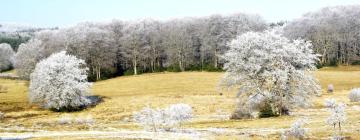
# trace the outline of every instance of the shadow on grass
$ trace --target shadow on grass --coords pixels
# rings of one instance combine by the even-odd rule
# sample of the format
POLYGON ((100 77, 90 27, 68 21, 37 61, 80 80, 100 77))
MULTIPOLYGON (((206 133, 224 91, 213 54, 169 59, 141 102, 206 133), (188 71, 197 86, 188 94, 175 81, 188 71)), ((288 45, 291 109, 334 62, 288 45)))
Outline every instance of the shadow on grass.
POLYGON ((81 111, 87 108, 91 108, 94 107, 100 103, 104 101, 105 98, 108 98, 104 96, 99 96, 93 95, 95 96, 86 96, 86 98, 90 100, 90 104, 89 104, 85 106, 81 106, 77 108, 70 107, 72 108, 66 107, 58 109, 53 108, 49 110, 56 112, 76 112, 81 111))

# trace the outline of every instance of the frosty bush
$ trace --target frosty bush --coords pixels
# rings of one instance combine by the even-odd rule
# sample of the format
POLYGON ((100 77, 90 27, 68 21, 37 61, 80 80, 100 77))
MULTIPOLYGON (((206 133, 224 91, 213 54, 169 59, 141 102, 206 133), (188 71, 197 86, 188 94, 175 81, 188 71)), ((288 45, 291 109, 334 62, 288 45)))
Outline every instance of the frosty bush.
POLYGON ((91 115, 87 115, 86 117, 77 116, 79 117, 75 118, 75 122, 78 124, 83 124, 90 125, 94 123, 94 121, 91 115))
POLYGON ((252 114, 253 111, 257 111, 263 107, 270 107, 274 115, 285 115, 289 114, 289 110, 296 107, 305 107, 310 105, 310 101, 313 96, 320 94, 320 87, 318 82, 312 74, 312 71, 316 69, 315 65, 318 60, 317 55, 313 52, 311 43, 303 40, 290 40, 272 31, 266 31, 261 33, 254 32, 250 32, 240 35, 229 44, 229 49, 223 57, 226 62, 224 65, 226 72, 220 84, 221 87, 230 88, 238 88, 239 108, 235 111, 240 111, 244 114, 252 114))
POLYGON ((327 87, 327 92, 329 93, 333 93, 334 89, 334 86, 331 84, 330 83, 327 87))
POLYGON ((29 90, 29 96, 30 102, 38 104, 42 107, 52 109, 59 111, 64 110, 75 110, 80 109, 88 105, 91 102, 84 96, 88 93, 88 89, 90 85, 87 81, 87 69, 84 61, 75 57, 76 56, 67 55, 65 51, 64 51, 54 54, 38 63, 34 71, 31 75, 29 90))
POLYGON ((64 124, 71 124, 73 119, 72 118, 72 117, 68 115, 65 115, 58 118, 58 123, 63 125, 64 124))
POLYGON ((352 89, 349 94, 349 98, 351 102, 359 102, 360 100, 360 88, 354 88, 356 89, 352 89))
POLYGON ((341 103, 336 104, 335 100, 333 99, 327 99, 325 103, 325 105, 330 113, 329 117, 325 120, 326 124, 331 125, 334 129, 334 137, 336 134, 336 128, 337 126, 339 131, 341 134, 341 125, 345 122, 346 118, 345 109, 345 104, 341 103))
POLYGON ((163 130, 168 131, 172 130, 175 127, 188 120, 192 117, 192 111, 191 106, 190 106, 186 104, 175 104, 163 109, 152 109, 148 107, 143 108, 142 110, 133 114, 133 118, 136 123, 144 128, 145 130, 150 131, 155 131, 155 132, 163 130))
POLYGON ((9 44, 3 43, 1 44, 0 45, 0 72, 6 70, 10 69, 12 66, 14 54, 15 54, 13 50, 9 44))
POLYGON ((305 137, 306 130, 302 127, 308 122, 304 119, 299 119, 295 121, 294 121, 289 130, 288 130, 282 135, 282 139, 286 140, 287 139, 304 139, 305 137))
POLYGON ((189 120, 192 116, 192 109, 190 105, 186 104, 185 104, 179 103, 181 104, 175 104, 171 105, 164 110, 165 113, 170 120, 173 124, 173 125, 180 124, 185 121, 189 120))

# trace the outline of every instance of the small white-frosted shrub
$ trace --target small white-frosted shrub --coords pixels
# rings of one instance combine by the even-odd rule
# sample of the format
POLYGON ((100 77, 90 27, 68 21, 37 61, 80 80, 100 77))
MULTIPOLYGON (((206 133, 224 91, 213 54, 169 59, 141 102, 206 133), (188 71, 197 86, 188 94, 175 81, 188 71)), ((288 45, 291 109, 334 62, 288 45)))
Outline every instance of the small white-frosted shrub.
POLYGON ((327 87, 327 92, 329 93, 333 93, 334 89, 334 86, 331 84, 330 83, 327 87))
POLYGON ((163 130, 168 131, 172 130, 174 128, 182 123, 188 120, 192 117, 192 111, 191 106, 190 106, 186 104, 175 104, 163 109, 152 109, 148 107, 143 108, 142 110, 133 114, 133 119, 138 125, 142 126, 145 130, 150 131, 155 131, 155 132, 163 130))
POLYGON ((294 121, 291 126, 289 130, 288 130, 282 135, 282 139, 286 140, 287 139, 304 139, 305 137, 306 129, 302 127, 308 122, 304 119, 299 119, 295 121, 294 121))
POLYGON ((175 104, 171 105, 164 110, 164 113, 167 114, 170 119, 174 124, 175 125, 182 122, 189 120, 192 116, 192 109, 190 105, 181 103, 179 104, 175 104))
POLYGON ((152 109, 148 107, 146 107, 141 110, 141 111, 133 113, 133 118, 136 123, 141 126, 146 130, 149 131, 153 131, 157 132, 159 128, 163 123, 163 114, 161 110, 157 109, 152 109))
POLYGON ((72 117, 68 115, 65 115, 58 118, 58 123, 61 124, 71 124, 73 120, 73 118, 72 117))
POLYGON ((349 94, 349 98, 351 102, 359 102, 360 100, 360 88, 355 88, 351 90, 349 94))
POLYGON ((94 121, 91 115, 87 115, 86 117, 78 116, 79 117, 75 118, 75 122, 78 124, 83 124, 90 125, 94 123, 94 121))

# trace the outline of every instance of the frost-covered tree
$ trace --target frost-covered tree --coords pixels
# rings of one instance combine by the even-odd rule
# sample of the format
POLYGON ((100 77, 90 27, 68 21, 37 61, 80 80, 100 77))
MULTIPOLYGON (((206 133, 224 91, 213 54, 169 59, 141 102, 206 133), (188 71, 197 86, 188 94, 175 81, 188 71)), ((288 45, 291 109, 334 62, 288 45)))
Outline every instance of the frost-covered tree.
POLYGON ((154 132, 166 130, 164 131, 170 131, 181 123, 189 120, 192 116, 192 111, 191 106, 190 106, 186 104, 175 104, 163 109, 152 109, 148 107, 143 108, 142 110, 138 112, 134 112, 133 117, 134 121, 139 125, 143 127, 145 130, 152 131, 156 131, 154 132))
POLYGON ((351 90, 349 94, 349 98, 351 102, 360 102, 360 88, 355 88, 351 90))
POLYGON ((79 109, 84 107, 90 103, 89 99, 87 99, 85 95, 88 94, 90 85, 87 81, 87 73, 88 69, 84 60, 79 59, 71 55, 67 55, 65 51, 61 51, 63 52, 56 53, 41 61, 37 64, 35 69, 30 78, 29 94, 29 98, 30 102, 38 104, 42 107, 57 110, 74 110, 79 109))
POLYGON ((7 70, 11 68, 12 66, 14 54, 15 54, 13 50, 9 44, 3 43, 1 44, 0 45, 0 72, 4 70, 7 70))
POLYGON ((270 105, 274 114, 282 115, 287 114, 289 110, 295 107, 305 107, 309 105, 311 97, 320 93, 319 84, 312 74, 312 70, 316 69, 315 65, 318 59, 316 54, 313 53, 311 43, 303 40, 289 40, 282 36, 271 31, 266 31, 261 33, 249 32, 237 37, 229 45, 230 49, 223 57, 226 62, 224 66, 226 72, 220 84, 222 86, 229 88, 234 87, 239 88, 238 92, 239 106, 244 108, 240 109, 250 114, 259 109, 256 104, 263 102, 270 105), (251 99, 258 99, 262 101, 254 101, 251 99))
POLYGON ((338 103, 338 105, 334 99, 326 99, 325 101, 325 105, 330 113, 329 117, 325 120, 326 124, 331 125, 334 129, 334 137, 336 134, 336 128, 337 126, 339 131, 341 134, 341 127, 344 122, 345 122, 346 118, 345 108, 345 104, 341 103, 338 103))
POLYGON ((41 60, 40 53, 40 46, 42 42, 39 40, 33 39, 26 43, 20 45, 16 54, 15 55, 14 66, 16 70, 17 75, 22 78, 25 79, 29 79, 30 75, 33 71, 34 70, 37 63, 37 62, 41 60))
POLYGON ((284 35, 291 38, 302 38, 306 39, 311 40, 314 46, 314 51, 322 55, 320 60, 320 64, 326 65, 347 64, 354 64, 359 63, 360 57, 360 44, 358 43, 360 40, 359 32, 360 28, 360 5, 345 5, 347 6, 342 6, 326 7, 316 11, 304 14, 301 18, 296 19, 286 25, 284 35))

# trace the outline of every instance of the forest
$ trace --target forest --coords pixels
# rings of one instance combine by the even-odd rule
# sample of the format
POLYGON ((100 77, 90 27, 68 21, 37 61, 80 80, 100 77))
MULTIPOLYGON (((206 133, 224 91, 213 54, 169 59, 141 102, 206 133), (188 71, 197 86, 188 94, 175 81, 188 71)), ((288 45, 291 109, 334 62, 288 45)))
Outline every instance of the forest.
POLYGON ((150 19, 146 19, 137 21, 128 21, 114 20, 108 23, 102 23, 86 22, 67 28, 52 28, 19 30, 11 33, 3 32, 0 38, 0 43, 9 43, 18 54, 15 56, 15 60, 23 61, 13 66, 19 69, 18 73, 23 79, 28 79, 31 72, 35 67, 36 62, 47 57, 51 54, 66 49, 68 53, 85 60, 90 69, 89 78, 92 81, 109 78, 121 75, 133 75, 150 72, 173 71, 221 71, 224 63, 220 56, 229 49, 227 44, 238 35, 250 31, 262 31, 274 28, 279 28, 284 36, 293 39, 302 38, 312 42, 313 46, 314 52, 321 55, 321 59, 317 66, 355 65, 360 62, 360 48, 359 43, 360 37, 359 33, 360 27, 360 6, 337 6, 324 8, 314 12, 305 14, 300 18, 290 21, 283 21, 276 23, 267 23, 261 16, 248 14, 218 15, 213 15, 208 17, 196 18, 184 18, 167 21, 158 21, 150 19))

